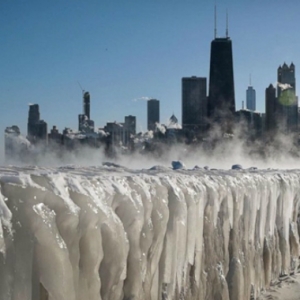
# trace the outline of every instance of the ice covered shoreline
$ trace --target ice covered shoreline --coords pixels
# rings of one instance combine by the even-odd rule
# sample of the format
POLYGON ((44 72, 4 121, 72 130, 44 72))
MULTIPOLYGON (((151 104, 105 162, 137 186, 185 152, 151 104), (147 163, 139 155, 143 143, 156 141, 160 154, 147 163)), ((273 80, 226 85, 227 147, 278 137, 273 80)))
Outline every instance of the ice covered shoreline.
POLYGON ((274 282, 270 288, 262 292, 258 299, 259 300, 295 300, 299 299, 300 289, 300 273, 296 273, 289 276, 285 276, 281 277, 278 281, 274 282))
POLYGON ((48 293, 50 299, 98 299, 248 299, 258 297, 259 293, 281 274, 287 274, 299 266, 299 224, 300 170, 256 170, 252 171, 238 170, 172 170, 162 167, 156 167, 151 170, 130 170, 112 165, 99 167, 81 167, 69 166, 58 168, 18 167, 0 167, 0 222, 0 299, 44 299, 48 293))

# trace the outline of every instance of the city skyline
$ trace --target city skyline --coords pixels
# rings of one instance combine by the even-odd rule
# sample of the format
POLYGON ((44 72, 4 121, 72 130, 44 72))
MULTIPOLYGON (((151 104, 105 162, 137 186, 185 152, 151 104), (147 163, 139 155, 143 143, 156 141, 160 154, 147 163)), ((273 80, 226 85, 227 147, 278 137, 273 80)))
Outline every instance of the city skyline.
MULTIPOLYGON (((137 119, 137 131, 147 130, 147 99, 154 98, 160 100, 161 123, 166 123, 173 112, 181 124, 181 78, 193 76, 209 78, 210 44, 214 37, 214 1, 204 4, 199 1, 191 1, 189 6, 177 1, 172 5, 156 1, 149 3, 130 2, 126 4, 119 2, 100 4, 93 0, 86 5, 76 0, 73 5, 64 2, 48 4, 33 1, 29 3, 1 3, 3 15, 1 32, 4 41, 1 89, 2 101, 5 108, 1 113, 0 122, 3 133, 5 126, 18 125, 22 134, 26 136, 26 118, 28 111, 28 103, 38 103, 43 117, 50 129, 55 124, 61 132, 66 126, 75 130, 78 126, 78 114, 82 110, 81 91, 78 86, 78 81, 91 95, 91 119, 95 121, 95 127, 103 127, 106 122, 122 121, 125 115, 135 115, 137 119)), ((233 55, 236 107, 240 110, 248 84, 248 74, 252 73, 252 84, 257 93, 257 110, 263 112, 265 88, 276 81, 276 70, 283 62, 295 64, 297 73, 297 50, 300 43, 294 36, 292 42, 286 43, 293 27, 296 33, 295 22, 297 16, 294 11, 299 4, 291 0, 285 6, 275 3, 270 7, 270 0, 260 4, 232 1, 217 3, 217 37, 225 36, 226 7, 229 13, 229 35, 233 43, 233 55), (259 35, 257 29, 261 21, 261 15, 265 14, 265 34, 259 35), (282 24, 280 28, 272 21, 281 15, 282 24)))

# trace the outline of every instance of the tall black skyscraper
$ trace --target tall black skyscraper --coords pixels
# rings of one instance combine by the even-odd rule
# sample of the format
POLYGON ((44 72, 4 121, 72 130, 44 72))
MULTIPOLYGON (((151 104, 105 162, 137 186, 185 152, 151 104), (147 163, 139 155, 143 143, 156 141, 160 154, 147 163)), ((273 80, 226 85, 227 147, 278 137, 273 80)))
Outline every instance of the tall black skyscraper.
POLYGON ((147 123, 148 130, 155 130, 155 124, 160 122, 160 105, 159 100, 153 99, 151 99, 147 101, 147 123))
MULTIPOLYGON (((211 121, 216 121, 223 124, 229 124, 235 111, 235 103, 234 80, 233 64, 232 45, 231 39, 228 36, 228 26, 227 24, 226 37, 220 38, 216 37, 216 27, 215 30, 215 37, 211 44, 210 70, 209 85, 208 111, 208 115, 211 121)), ((223 130, 230 130, 227 125, 223 130)))
POLYGON ((200 133, 205 131, 206 127, 207 119, 207 82, 206 78, 193 76, 189 77, 182 78, 182 123, 183 129, 191 130, 195 130, 200 133))
POLYGON ((273 133, 276 131, 278 124, 277 126, 278 120, 278 107, 276 95, 276 89, 271 83, 267 89, 266 87, 265 94, 265 127, 267 132, 268 130, 268 134, 273 133))

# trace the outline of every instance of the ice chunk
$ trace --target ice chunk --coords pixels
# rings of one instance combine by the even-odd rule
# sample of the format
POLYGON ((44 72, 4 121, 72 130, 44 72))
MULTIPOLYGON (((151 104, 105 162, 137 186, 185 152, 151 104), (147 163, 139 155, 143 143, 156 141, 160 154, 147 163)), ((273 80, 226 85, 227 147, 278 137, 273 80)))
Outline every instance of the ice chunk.
POLYGON ((172 166, 174 170, 181 169, 185 169, 185 166, 183 162, 179 161, 172 161, 172 166))

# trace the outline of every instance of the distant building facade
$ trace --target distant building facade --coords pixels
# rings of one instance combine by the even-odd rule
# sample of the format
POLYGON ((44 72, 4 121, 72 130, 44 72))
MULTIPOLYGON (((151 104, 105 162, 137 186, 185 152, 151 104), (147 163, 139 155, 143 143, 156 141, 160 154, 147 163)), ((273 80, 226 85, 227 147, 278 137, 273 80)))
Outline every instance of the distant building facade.
POLYGON ((253 139, 258 138, 262 135, 263 129, 263 117, 261 113, 246 109, 242 109, 238 111, 236 111, 235 115, 237 124, 241 125, 241 124, 245 126, 242 129, 246 130, 243 132, 243 136, 245 132, 246 133, 248 138, 249 138, 253 139))
POLYGON ((128 115, 130 116, 125 116, 125 120, 124 124, 125 130, 125 137, 124 141, 125 145, 129 146, 131 139, 132 141, 133 136, 135 136, 136 132, 136 117, 134 116, 128 115))
POLYGON ((278 115, 283 131, 290 132, 294 132, 298 130, 298 100, 296 96, 296 89, 295 66, 292 62, 290 66, 285 63, 277 69, 277 88, 278 110, 278 115))
POLYGON ((155 124, 160 122, 160 104, 159 100, 155 99, 151 99, 147 101, 147 128, 150 132, 150 130, 154 131, 156 127, 155 124))
POLYGON ((248 110, 255 111, 256 109, 256 93, 255 89, 251 86, 250 85, 246 91, 246 107, 248 110))
POLYGON ((89 120, 86 115, 82 114, 81 114, 79 115, 78 116, 78 125, 79 123, 78 130, 81 132, 87 133, 91 133, 94 132, 95 127, 94 122, 93 120, 89 120))
POLYGON ((62 141, 62 134, 59 133, 59 131, 56 126, 53 126, 53 127, 48 135, 48 138, 49 144, 54 145, 61 145, 62 141))
POLYGON ((204 133, 206 129, 207 125, 207 79, 202 77, 191 76, 193 77, 186 77, 182 78, 182 126, 183 130, 190 130, 195 131, 200 133, 204 133))
POLYGON ((104 131, 109 134, 110 144, 115 147, 123 146, 126 147, 130 147, 131 145, 131 141, 136 133, 136 117, 134 116, 127 116, 125 117, 125 121, 124 123, 112 122, 108 122, 104 128, 104 131))

